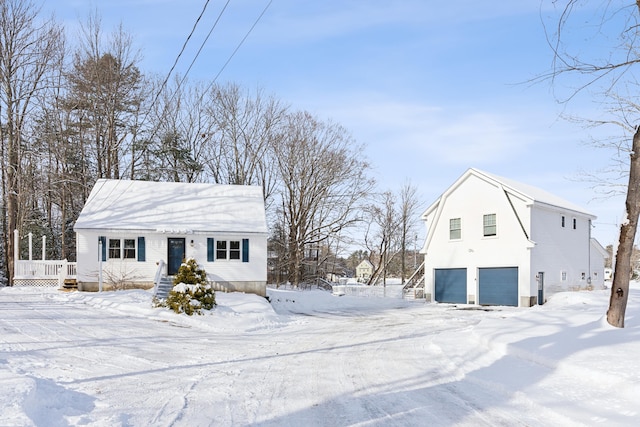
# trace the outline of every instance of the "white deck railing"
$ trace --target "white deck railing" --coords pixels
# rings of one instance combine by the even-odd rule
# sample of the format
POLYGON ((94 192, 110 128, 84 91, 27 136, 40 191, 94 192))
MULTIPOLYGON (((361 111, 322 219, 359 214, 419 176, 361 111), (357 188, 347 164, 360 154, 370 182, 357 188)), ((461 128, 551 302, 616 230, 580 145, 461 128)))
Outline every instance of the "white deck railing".
POLYGON ((77 272, 77 263, 64 260, 16 260, 15 265, 14 280, 57 280, 61 287, 64 283, 65 279, 75 279, 77 272))

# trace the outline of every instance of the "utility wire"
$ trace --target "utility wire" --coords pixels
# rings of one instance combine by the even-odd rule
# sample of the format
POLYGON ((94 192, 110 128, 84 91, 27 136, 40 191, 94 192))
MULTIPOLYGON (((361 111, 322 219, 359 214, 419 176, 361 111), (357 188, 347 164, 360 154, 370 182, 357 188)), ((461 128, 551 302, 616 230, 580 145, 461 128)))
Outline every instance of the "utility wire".
MULTIPOLYGON (((196 20, 194 24, 174 62, 157 92, 151 104, 147 113, 143 119, 140 124, 142 126, 146 120, 150 111, 156 103, 158 99, 166 85, 180 58, 184 52, 199 23, 205 12, 209 4, 210 0, 206 0, 202 10, 196 20)), ((154 133, 155 136, 155 130, 154 133)))
MULTIPOLYGON (((200 14, 196 20, 192 29, 185 42, 174 63, 155 96, 145 116, 141 122, 141 126, 145 122, 149 114, 159 98, 188 43, 195 31, 198 24, 206 10, 210 0, 207 0, 200 14)), ((208 86, 209 90, 214 85, 216 80, 222 73, 227 66, 262 18, 274 0, 270 0, 239 43, 208 86)), ((188 68, 171 97, 172 100, 186 79, 188 74, 204 47, 209 38, 216 27, 231 0, 227 0, 225 4, 204 40, 200 46, 188 68)), ((159 128, 155 126, 149 140, 154 138, 159 128)), ((201 96, 204 96, 206 90, 201 96)), ((164 116, 164 111, 161 116, 164 116)))
POLYGON ((214 83, 227 66, 251 33, 255 27, 269 8, 273 1, 274 0, 270 0, 261 13, 257 18, 246 34, 237 46, 220 70, 213 79, 212 84, 214 83))
POLYGON ((183 83, 186 79, 189 72, 199 56, 204 47, 212 33, 216 27, 220 19, 225 11, 231 0, 227 0, 227 1, 218 16, 207 35, 201 44, 192 61, 187 69, 176 90, 176 92, 183 83))

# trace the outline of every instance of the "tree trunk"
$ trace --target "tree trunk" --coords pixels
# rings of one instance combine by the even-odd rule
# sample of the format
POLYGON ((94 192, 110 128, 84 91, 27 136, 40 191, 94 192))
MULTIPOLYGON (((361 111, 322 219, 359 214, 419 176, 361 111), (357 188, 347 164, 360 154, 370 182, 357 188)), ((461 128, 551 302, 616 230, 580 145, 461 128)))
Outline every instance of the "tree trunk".
POLYGON ((608 323, 616 327, 623 328, 627 303, 631 273, 631 259, 640 211, 640 127, 638 127, 633 137, 632 149, 630 159, 629 180, 626 201, 626 213, 627 217, 620 230, 619 245, 617 250, 614 274, 607 317, 608 323))

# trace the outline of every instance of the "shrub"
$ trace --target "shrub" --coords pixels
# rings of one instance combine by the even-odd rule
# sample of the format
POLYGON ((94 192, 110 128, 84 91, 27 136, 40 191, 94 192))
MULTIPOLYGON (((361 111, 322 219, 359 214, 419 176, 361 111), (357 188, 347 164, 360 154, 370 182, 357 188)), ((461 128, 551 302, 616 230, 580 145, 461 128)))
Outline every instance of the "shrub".
POLYGON ((201 268, 193 258, 190 258, 182 263, 174 279, 173 284, 176 285, 180 283, 189 284, 206 284, 206 274, 205 270, 201 268))
POLYGON ((184 313, 188 315, 198 314, 202 314, 202 310, 210 310, 216 306, 215 293, 212 287, 206 281, 206 272, 198 265, 194 259, 187 259, 181 266, 174 280, 174 287, 169 293, 165 305, 177 313, 184 313))

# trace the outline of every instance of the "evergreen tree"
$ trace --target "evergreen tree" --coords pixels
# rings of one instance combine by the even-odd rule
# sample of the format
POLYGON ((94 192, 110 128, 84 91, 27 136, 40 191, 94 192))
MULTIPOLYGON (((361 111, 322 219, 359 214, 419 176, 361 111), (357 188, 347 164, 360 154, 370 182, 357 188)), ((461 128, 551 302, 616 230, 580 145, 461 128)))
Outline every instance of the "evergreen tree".
POLYGON ((205 270, 198 265, 195 259, 191 258, 182 263, 174 279, 174 288, 170 291, 166 302, 159 305, 168 307, 176 313, 184 313, 188 315, 198 314, 202 314, 202 310, 210 310, 216 306, 215 293, 211 285, 207 283, 205 270))
POLYGON ((200 267, 197 263, 195 259, 190 258, 181 264, 181 265, 176 275, 175 275, 173 283, 176 285, 181 283, 188 284, 206 284, 206 274, 205 270, 200 267))

